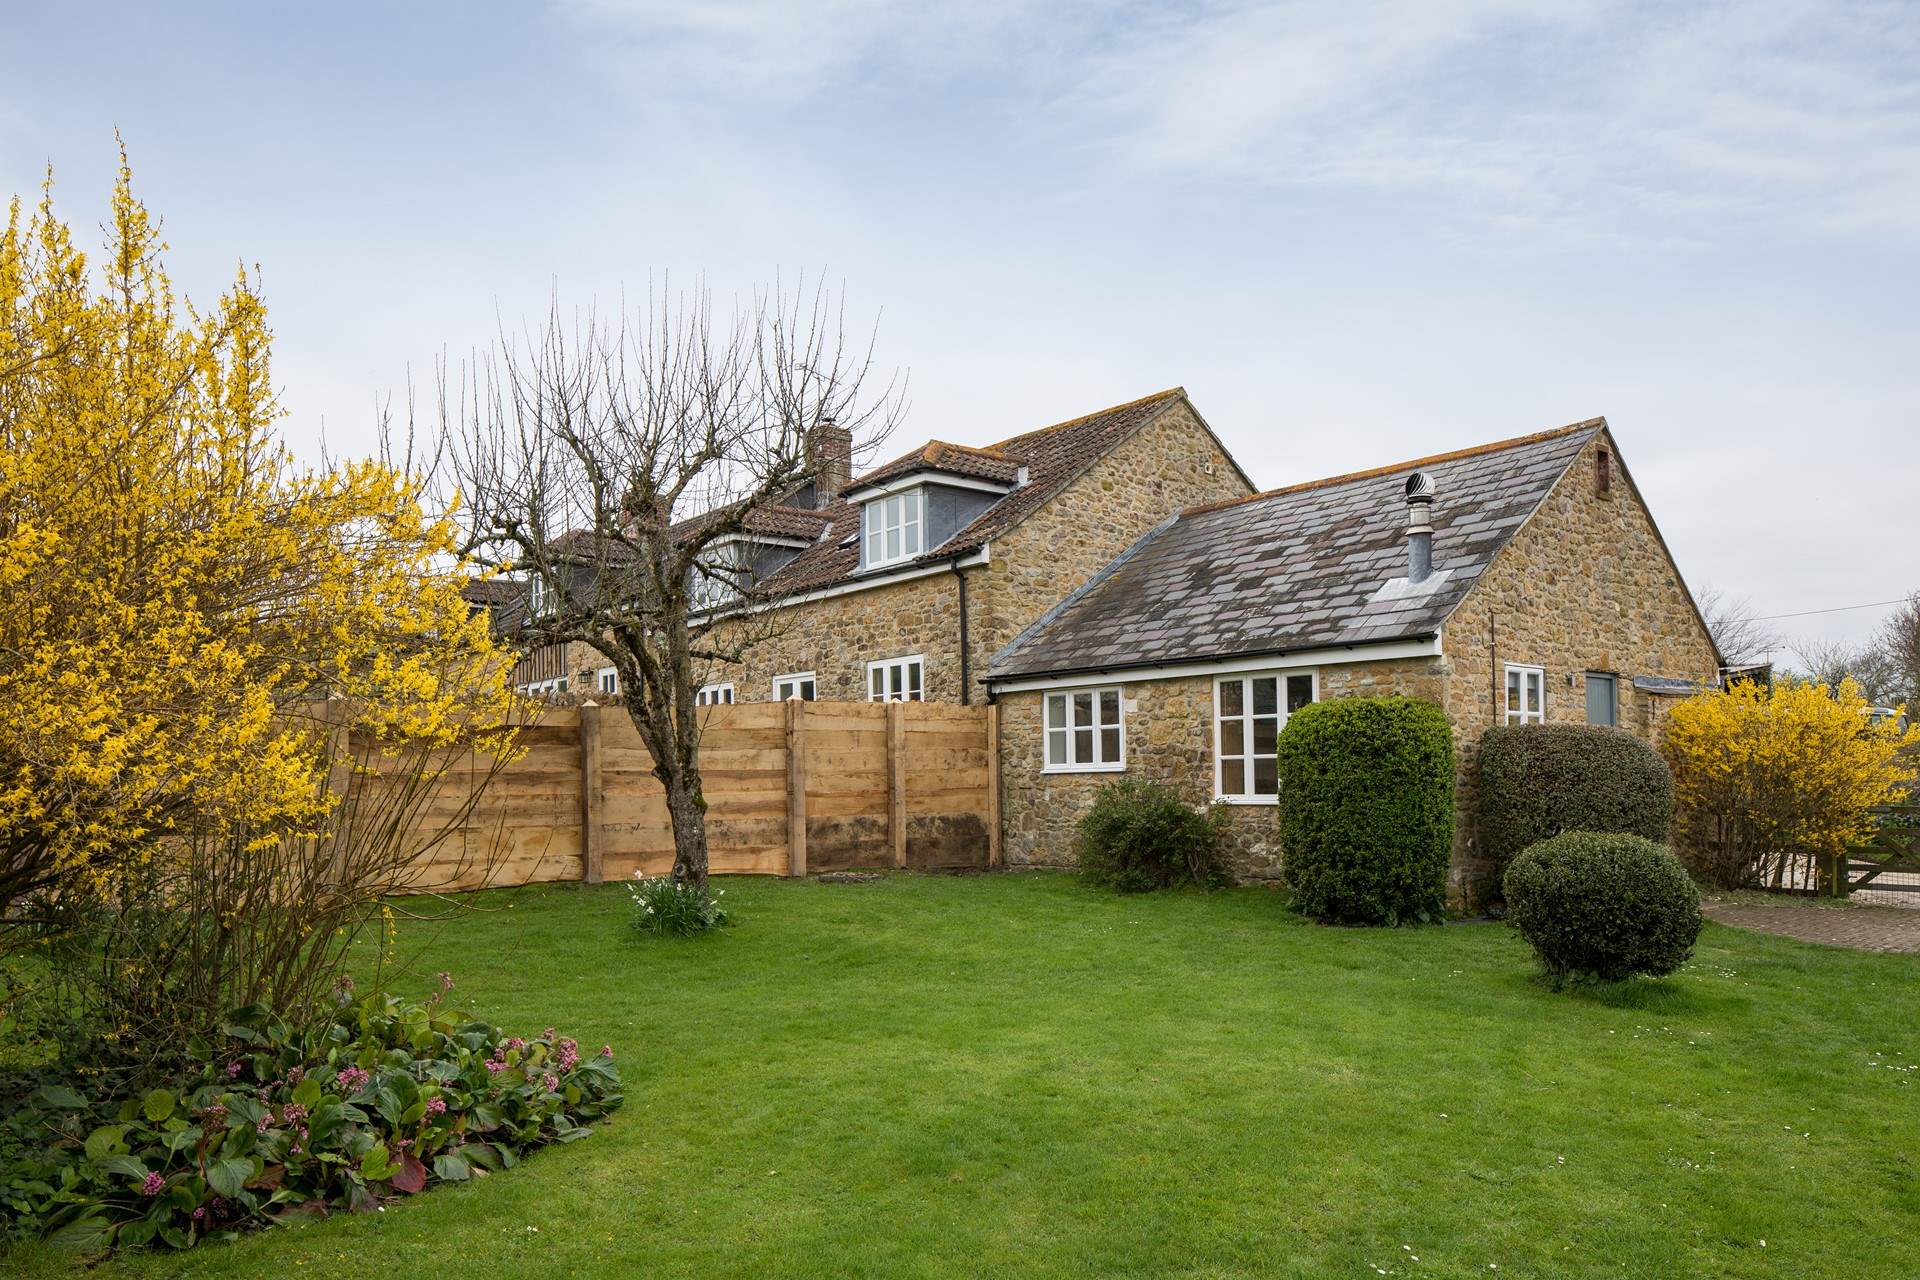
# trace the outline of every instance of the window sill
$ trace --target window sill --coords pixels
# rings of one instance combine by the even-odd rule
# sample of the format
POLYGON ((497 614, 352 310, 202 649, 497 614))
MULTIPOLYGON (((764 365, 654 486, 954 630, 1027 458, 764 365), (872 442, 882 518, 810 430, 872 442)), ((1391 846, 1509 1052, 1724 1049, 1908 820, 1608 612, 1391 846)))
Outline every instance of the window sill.
POLYGON ((1215 802, 1229 805, 1262 806, 1278 806, 1278 796, 1267 796, 1219 795, 1215 797, 1215 802))
POLYGON ((1124 772, 1126 767, 1124 762, 1115 764, 1073 765, 1054 765, 1044 766, 1041 772, 1045 775, 1097 773, 1115 773, 1124 772))

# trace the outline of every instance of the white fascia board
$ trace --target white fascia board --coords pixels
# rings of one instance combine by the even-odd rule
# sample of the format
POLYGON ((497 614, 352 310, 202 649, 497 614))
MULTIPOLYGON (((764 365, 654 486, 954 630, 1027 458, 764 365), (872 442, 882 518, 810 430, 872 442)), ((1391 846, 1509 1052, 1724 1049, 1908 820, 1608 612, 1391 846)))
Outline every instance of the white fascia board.
POLYGON ((1327 646, 1282 653, 1153 666, 1121 667, 1048 676, 1003 679, 987 678, 988 687, 996 694, 1040 690, 1055 690, 1105 685, 1323 666, 1337 664, 1442 656, 1442 639, 1438 634, 1426 639, 1365 644, 1327 646))
POLYGON ((749 531, 745 533, 738 532, 721 535, 708 544, 709 548, 737 545, 758 546, 774 546, 804 549, 814 546, 817 540, 792 535, 778 534, 762 534, 749 531))
POLYGON ((931 484, 949 487, 977 490, 1003 496, 1018 486, 928 468, 909 472, 886 481, 870 485, 856 483, 843 492, 847 500, 861 503, 883 496, 931 484))

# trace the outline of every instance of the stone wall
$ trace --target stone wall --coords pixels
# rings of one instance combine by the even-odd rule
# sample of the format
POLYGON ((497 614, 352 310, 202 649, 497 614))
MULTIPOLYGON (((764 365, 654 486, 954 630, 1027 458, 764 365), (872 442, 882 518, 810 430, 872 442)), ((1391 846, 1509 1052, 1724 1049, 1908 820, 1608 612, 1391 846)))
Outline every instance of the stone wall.
POLYGON ((1245 496, 1254 491, 1188 403, 1181 398, 1079 476, 1064 491, 994 542, 983 598, 987 611, 976 637, 980 674, 989 658, 1050 607, 1081 586, 1158 523, 1185 507, 1245 496))
POLYGON ((1635 676, 1663 676, 1710 682, 1719 674, 1717 656, 1678 573, 1663 547, 1652 517, 1615 454, 1610 461, 1611 484, 1601 491, 1595 454, 1615 447, 1605 432, 1583 452, 1532 519, 1498 556, 1444 628, 1444 647, 1451 673, 1445 704, 1454 727, 1460 774, 1456 800, 1463 820, 1457 827, 1452 891, 1464 897, 1478 894, 1489 869, 1478 859, 1471 819, 1475 809, 1476 748, 1481 731, 1505 720, 1504 663, 1520 663, 1545 668, 1545 717, 1549 723, 1586 724, 1585 676, 1589 672, 1616 674, 1619 727, 1656 742, 1671 698, 1648 695, 1631 687, 1635 676))
MULTIPOLYGON (((1123 682, 1126 752, 1124 773, 1044 773, 1043 693, 1010 693, 999 698, 1005 858, 1010 865, 1071 865, 1076 825, 1101 785, 1121 776, 1144 778, 1172 787, 1191 803, 1204 805, 1214 799, 1213 676, 1123 682)), ((1320 697, 1407 695, 1440 702, 1445 696, 1446 668, 1437 658, 1328 664, 1318 668, 1320 697)), ((1230 832, 1225 857, 1231 872, 1241 880, 1272 880, 1282 875, 1276 806, 1244 803, 1226 806, 1230 832)))

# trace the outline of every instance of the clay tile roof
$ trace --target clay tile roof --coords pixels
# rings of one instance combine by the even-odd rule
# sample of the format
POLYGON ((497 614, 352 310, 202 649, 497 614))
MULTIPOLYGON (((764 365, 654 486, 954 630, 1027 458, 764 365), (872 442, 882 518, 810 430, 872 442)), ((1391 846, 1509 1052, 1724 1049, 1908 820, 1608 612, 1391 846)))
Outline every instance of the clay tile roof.
POLYGON ((1411 638, 1433 634, 1605 422, 1594 418, 1559 429, 1288 487, 1240 500, 1190 508, 1156 528, 1079 590, 1051 609, 991 660, 989 680, 1142 667, 1411 638), (1419 469, 1435 483, 1433 562, 1436 573, 1427 590, 1396 596, 1381 589, 1407 573, 1405 478, 1419 469))
MULTIPOLYGON (((859 477, 855 485, 868 484, 916 470, 933 469, 1014 482, 1021 466, 1027 467, 1027 479, 940 546, 929 549, 917 562, 934 564, 978 549, 1045 504, 1091 464, 1185 396, 1184 388, 1176 387, 1013 437, 983 449, 934 440, 859 477)), ((762 583, 763 590, 774 595, 792 595, 835 585, 858 578, 859 548, 851 542, 859 527, 859 505, 842 497, 818 514, 831 522, 826 535, 762 583)), ((893 565, 875 575, 884 576, 909 566, 893 565)))

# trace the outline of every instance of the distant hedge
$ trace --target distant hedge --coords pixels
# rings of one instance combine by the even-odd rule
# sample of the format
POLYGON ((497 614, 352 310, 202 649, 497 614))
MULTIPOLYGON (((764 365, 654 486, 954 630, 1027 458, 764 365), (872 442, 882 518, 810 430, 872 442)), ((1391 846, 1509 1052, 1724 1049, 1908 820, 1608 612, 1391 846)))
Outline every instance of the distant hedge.
POLYGON ((1441 918, 1454 834, 1454 760, 1451 731, 1443 709, 1432 703, 1404 697, 1333 699, 1293 711, 1279 739, 1280 821, 1287 879, 1301 912, 1328 921, 1391 925, 1441 918))
POLYGON ((1538 842, 1568 831, 1628 833, 1659 843, 1667 841, 1675 802, 1672 775, 1658 753, 1643 740, 1618 729, 1579 725, 1530 725, 1491 728, 1481 736, 1478 758, 1477 811, 1481 853, 1495 864, 1495 879, 1519 852, 1538 842))
POLYGON ((1665 847, 1634 835, 1570 832, 1531 846, 1512 861, 1503 879, 1510 920, 1535 951, 1549 975, 1558 981, 1573 977, 1615 981, 1638 975, 1660 976, 1675 971, 1689 959, 1702 924, 1699 893, 1685 869, 1665 847))

